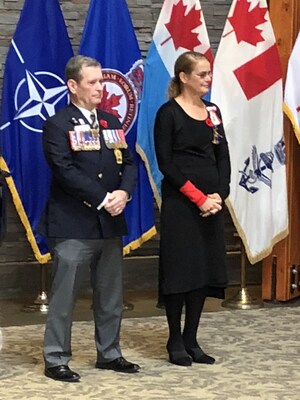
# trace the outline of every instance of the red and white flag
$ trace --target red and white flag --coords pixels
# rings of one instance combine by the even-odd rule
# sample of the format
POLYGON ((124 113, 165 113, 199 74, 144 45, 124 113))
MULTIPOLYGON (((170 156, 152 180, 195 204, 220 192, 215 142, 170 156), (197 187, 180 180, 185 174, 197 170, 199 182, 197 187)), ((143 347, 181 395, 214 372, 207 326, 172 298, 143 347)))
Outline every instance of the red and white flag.
POLYGON ((229 145, 232 169, 231 190, 227 203, 236 228, 242 240, 250 262, 254 264, 270 254, 275 243, 288 235, 288 214, 286 180, 285 153, 283 134, 283 98, 281 65, 273 31, 270 21, 266 0, 233 0, 215 59, 211 99, 220 107, 229 145))
POLYGON ((293 126, 295 134, 299 143, 300 143, 300 32, 299 32, 291 54, 289 59, 288 66, 286 81, 285 85, 284 104, 284 111, 290 120, 293 126))

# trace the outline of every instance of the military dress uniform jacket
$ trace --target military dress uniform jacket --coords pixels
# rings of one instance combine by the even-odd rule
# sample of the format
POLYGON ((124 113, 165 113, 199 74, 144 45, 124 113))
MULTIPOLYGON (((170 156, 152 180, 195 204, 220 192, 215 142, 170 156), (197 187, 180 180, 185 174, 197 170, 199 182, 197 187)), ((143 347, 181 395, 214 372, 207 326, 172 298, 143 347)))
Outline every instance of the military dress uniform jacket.
MULTIPOLYGON (((127 228, 124 214, 113 217, 103 208, 100 210, 96 209, 103 201, 107 193, 119 189, 127 192, 131 196, 134 189, 136 178, 136 168, 129 149, 121 149, 122 155, 122 161, 118 163, 113 149, 108 148, 103 139, 102 128, 100 123, 100 134, 101 150, 75 151, 71 148, 69 132, 74 130, 74 126, 80 123, 89 124, 78 108, 71 104, 45 121, 43 132, 43 146, 46 159, 52 173, 52 180, 49 198, 43 219, 44 231, 45 235, 52 238, 96 239, 117 237, 127 234, 127 228)), ((97 110, 98 121, 102 121, 106 129, 122 129, 119 120, 112 114, 97 110)))

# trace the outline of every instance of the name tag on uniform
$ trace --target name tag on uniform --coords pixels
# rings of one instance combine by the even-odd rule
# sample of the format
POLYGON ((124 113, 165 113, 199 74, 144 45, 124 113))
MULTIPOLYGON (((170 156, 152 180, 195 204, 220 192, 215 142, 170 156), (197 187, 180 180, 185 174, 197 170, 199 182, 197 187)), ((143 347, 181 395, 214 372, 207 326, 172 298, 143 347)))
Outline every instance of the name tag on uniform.
POLYGON ((87 124, 84 125, 78 125, 74 126, 74 130, 69 132, 70 144, 73 151, 89 151, 100 150, 101 146, 100 141, 99 129, 93 129, 87 124))

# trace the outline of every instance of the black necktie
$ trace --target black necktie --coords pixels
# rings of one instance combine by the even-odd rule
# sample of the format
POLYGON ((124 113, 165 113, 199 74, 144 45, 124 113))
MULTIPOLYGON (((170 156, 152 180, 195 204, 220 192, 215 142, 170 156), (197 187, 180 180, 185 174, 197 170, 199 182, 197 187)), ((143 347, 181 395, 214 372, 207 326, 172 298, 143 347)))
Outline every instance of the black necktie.
POLYGON ((99 125, 98 127, 98 124, 96 120, 96 117, 94 113, 91 113, 90 116, 91 121, 92 121, 91 125, 93 129, 98 129, 99 125))

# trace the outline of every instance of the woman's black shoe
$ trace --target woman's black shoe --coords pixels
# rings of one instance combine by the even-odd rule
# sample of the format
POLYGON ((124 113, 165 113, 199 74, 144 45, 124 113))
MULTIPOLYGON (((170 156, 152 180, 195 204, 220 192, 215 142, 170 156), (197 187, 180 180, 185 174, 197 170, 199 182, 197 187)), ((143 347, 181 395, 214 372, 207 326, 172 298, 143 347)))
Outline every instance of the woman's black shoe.
POLYGON ((166 345, 169 356, 169 361, 174 364, 176 365, 183 366, 191 366, 192 364, 192 360, 191 358, 185 350, 183 345, 177 344, 170 345, 170 342, 168 342, 167 347, 166 345))
POLYGON ((215 363, 215 359, 205 353, 204 352, 200 347, 195 347, 197 348, 186 348, 186 352, 191 356, 193 361, 197 363, 208 364, 213 364, 215 363))
POLYGON ((191 366, 192 364, 192 360, 188 353, 184 351, 169 351, 169 361, 174 364, 181 366, 191 366))

